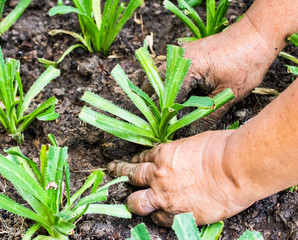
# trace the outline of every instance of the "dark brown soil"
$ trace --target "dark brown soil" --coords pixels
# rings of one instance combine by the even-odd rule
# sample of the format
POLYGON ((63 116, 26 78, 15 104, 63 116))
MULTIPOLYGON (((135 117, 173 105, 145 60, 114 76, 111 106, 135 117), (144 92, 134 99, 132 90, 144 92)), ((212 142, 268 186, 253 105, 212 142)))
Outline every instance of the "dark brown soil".
MULTIPOLYGON (((76 191, 83 183, 92 170, 99 168, 105 168, 110 161, 116 159, 124 159, 128 160, 135 154, 143 150, 143 147, 121 140, 91 126, 87 125, 78 119, 78 115, 83 104, 79 99, 86 90, 91 91, 108 99, 120 106, 136 113, 137 111, 128 100, 121 90, 110 77, 111 70, 119 62, 132 81, 136 81, 141 70, 133 52, 142 45, 144 37, 150 33, 154 32, 154 49, 157 55, 166 55, 166 44, 175 44, 177 37, 191 35, 177 18, 163 8, 159 0, 146 1, 146 6, 137 11, 137 17, 143 19, 143 28, 131 19, 124 27, 111 49, 110 53, 120 58, 105 58, 99 54, 93 54, 85 52, 81 49, 75 49, 59 66, 62 74, 45 89, 39 99, 45 99, 51 96, 55 96, 60 100, 56 110, 60 113, 59 120, 52 122, 43 122, 35 121, 25 132, 25 142, 21 147, 24 154, 34 160, 38 160, 40 145, 47 143, 47 134, 53 133, 60 146, 69 146, 69 161, 71 173, 71 188, 72 192, 76 191)), ((62 35, 51 37, 46 33, 52 29, 62 29, 80 32, 79 24, 75 15, 49 17, 47 11, 56 4, 56 1, 39 0, 31 3, 29 7, 14 26, 0 38, 0 43, 5 57, 12 57, 21 60, 21 75, 26 92, 38 76, 44 71, 44 67, 37 61, 38 57, 57 60, 61 55, 75 40, 68 36, 62 35)), ((256 203, 245 211, 225 221, 225 227, 221 239, 237 239, 247 228, 260 231, 265 239, 298 239, 298 193, 283 191, 256 203)), ((78 223, 74 233, 71 239, 125 239, 130 237, 130 228, 144 221, 153 239, 176 239, 172 230, 155 226, 149 217, 141 217, 135 216, 130 220, 124 220, 102 215, 89 215, 82 218, 78 223)), ((254 116, 275 97, 252 94, 231 109, 218 125, 218 129, 223 129, 235 121, 239 120, 241 124, 254 116)), ((33 222, 11 214, 5 211, 0 210, 0 239, 19 239, 33 222)), ((284 66, 285 60, 278 58, 273 64, 261 86, 275 89, 282 92, 292 81, 284 66)), ((125 203, 127 197, 134 188, 125 184, 119 184, 111 189, 108 203, 125 203)), ((239 16, 244 13, 253 1, 233 1, 228 13, 228 18, 232 23, 239 16)), ((11 185, 0 177, 0 191, 23 204, 17 193, 11 185)), ((15 144, 2 128, 0 128, 0 153, 15 144)), ((290 45, 285 50, 297 56, 297 49, 290 45)), ((180 138, 186 136, 190 129, 186 128, 175 137, 180 138)), ((107 175, 104 181, 109 182, 112 178, 107 175)), ((200 7, 199 12, 204 16, 204 8, 200 7)), ((16 1, 7 1, 12 7, 16 1)), ((7 7, 5 14, 9 11, 7 7)), ((136 84, 141 85, 141 81, 136 84)))

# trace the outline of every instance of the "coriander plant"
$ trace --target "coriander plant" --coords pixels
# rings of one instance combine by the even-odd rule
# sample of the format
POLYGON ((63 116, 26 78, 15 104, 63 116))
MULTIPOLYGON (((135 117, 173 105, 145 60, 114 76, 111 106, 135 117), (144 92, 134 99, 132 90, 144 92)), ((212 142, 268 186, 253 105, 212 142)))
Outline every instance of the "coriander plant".
POLYGON ((20 61, 11 58, 7 58, 5 63, 3 56, 2 51, 0 46, 0 102, 3 105, 0 109, 0 121, 8 133, 10 133, 13 139, 20 144, 22 143, 24 139, 23 132, 30 123, 37 118, 42 121, 50 121, 59 117, 59 114, 55 112, 55 105, 58 100, 54 97, 49 98, 49 99, 41 104, 34 110, 30 113, 27 112, 32 101, 44 88, 48 84, 54 79, 60 75, 60 71, 52 67, 48 68, 36 81, 31 87, 24 97, 22 82, 20 76, 20 61))
POLYGON ((183 0, 178 0, 178 4, 179 8, 174 5, 170 0, 164 0, 164 7, 169 10, 177 16, 190 30, 194 36, 194 37, 181 38, 177 40, 182 44, 212 35, 213 35, 222 31, 227 27, 228 21, 225 16, 231 0, 220 0, 216 9, 215 4, 215 0, 206 0, 206 26, 199 15, 187 1, 183 0))
POLYGON ((92 213, 103 214, 125 218, 131 218, 131 214, 125 205, 109 205, 96 203, 107 200, 108 188, 112 185, 116 183, 127 181, 128 177, 123 177, 116 179, 101 187, 98 186, 102 181, 104 173, 99 170, 92 172, 81 188, 70 197, 70 177, 69 166, 67 162, 67 147, 59 148, 51 135, 52 145, 42 145, 40 153, 40 170, 34 161, 23 155, 18 147, 11 148, 5 151, 9 156, 0 155, 0 173, 11 182, 24 200, 32 207, 28 208, 14 201, 2 193, 0 193, 0 208, 37 222, 29 228, 22 239, 25 240, 30 240, 36 232, 42 227, 47 231, 50 236, 38 236, 33 239, 66 240, 75 227, 75 221, 84 214, 92 213), (81 198, 82 194, 91 187, 90 194, 81 198))
MULTIPOLYGON (((177 236, 178 240, 216 240, 220 239, 220 236, 223 230, 224 225, 223 221, 217 223, 206 225, 202 227, 201 231, 199 231, 195 223, 192 213, 185 213, 181 214, 175 215, 173 224, 172 228, 177 236)), ((144 223, 142 223, 131 229, 131 238, 126 240, 151 240, 150 236, 148 232, 144 223)), ((262 234, 256 231, 252 231, 246 230, 243 234, 238 240, 263 240, 262 234)))
POLYGON ((142 47, 136 51, 136 56, 141 64, 159 99, 159 106, 156 106, 149 96, 131 82, 126 75, 119 64, 113 69, 111 74, 117 82, 139 110, 145 116, 145 120, 115 105, 101 97, 86 91, 82 98, 82 100, 98 108, 125 120, 126 122, 116 119, 94 111, 88 107, 84 106, 79 116, 81 120, 110 133, 120 138, 143 145, 152 146, 156 143, 170 142, 175 132, 179 129, 214 111, 230 100, 234 98, 233 92, 228 88, 213 98, 205 97, 192 96, 184 104, 174 103, 181 85, 192 61, 184 58, 184 49, 176 46, 169 45, 167 48, 167 60, 166 79, 164 84, 153 62, 146 47, 142 47), (187 115, 177 120, 178 111, 186 107, 193 107, 197 108, 187 115))
MULTIPOLYGON (((33 0, 20 0, 16 7, 0 22, 0 36, 12 26, 18 19, 28 6, 32 1, 33 0)), ((2 15, 4 8, 4 6, 7 0, 0 0, 0 20, 2 19, 2 15)))
POLYGON ((58 6, 51 8, 48 15, 53 16, 59 14, 77 13, 79 21, 81 27, 82 35, 73 32, 62 30, 53 30, 48 33, 51 35, 55 35, 59 33, 69 34, 79 40, 82 44, 76 44, 68 48, 61 58, 56 62, 51 61, 44 59, 39 59, 45 66, 50 65, 56 65, 63 60, 64 57, 74 49, 78 47, 82 47, 90 52, 100 52, 106 56, 112 44, 119 33, 123 26, 131 16, 133 13, 143 2, 142 0, 131 0, 126 8, 124 1, 119 4, 119 0, 106 0, 102 16, 101 11, 101 0, 72 0, 75 7, 69 6, 58 6))

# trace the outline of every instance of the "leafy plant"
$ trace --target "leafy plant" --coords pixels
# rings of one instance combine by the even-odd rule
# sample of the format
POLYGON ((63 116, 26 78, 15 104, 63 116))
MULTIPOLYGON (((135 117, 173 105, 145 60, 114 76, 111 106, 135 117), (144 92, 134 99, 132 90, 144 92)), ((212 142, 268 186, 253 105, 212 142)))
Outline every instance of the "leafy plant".
MULTIPOLYGON (((223 221, 209 225, 203 226, 200 232, 195 223, 192 213, 185 213, 181 214, 175 215, 173 224, 172 228, 177 236, 178 240, 218 240, 222 232, 224 225, 223 221)), ((151 240, 150 236, 148 232, 144 223, 142 223, 131 229, 131 238, 127 240, 151 240)), ((263 240, 262 236, 259 232, 246 230, 243 235, 238 240, 263 240)))
MULTIPOLYGON (((6 31, 15 23, 25 10, 32 1, 33 0, 20 0, 16 7, 8 14, 0 24, 0 36, 6 31)), ((2 14, 4 9, 4 6, 7 0, 1 0, 0 3, 0 19, 2 18, 2 14)))
POLYGON ((228 8, 231 0, 220 0, 216 9, 215 4, 215 0, 206 0, 206 26, 199 15, 186 0, 178 0, 178 4, 179 8, 174 5, 170 0, 164 0, 164 7, 169 10, 177 16, 190 30, 194 36, 194 37, 181 38, 177 40, 182 44, 212 35, 220 32, 224 30, 228 25, 228 21, 225 17, 228 8))
POLYGON ((116 179, 101 187, 98 187, 102 181, 104 173, 99 170, 92 172, 82 187, 70 197, 70 177, 69 166, 67 162, 67 147, 59 148, 51 135, 52 145, 42 145, 40 153, 40 170, 35 162, 23 155, 18 147, 14 147, 4 151, 9 154, 7 157, 0 155, 0 173, 13 184, 23 199, 31 206, 32 210, 12 200, 0 192, 0 208, 4 209, 20 216, 28 218, 36 222, 24 235, 23 240, 29 240, 42 227, 47 231, 50 236, 39 236, 33 239, 57 239, 64 240, 68 239, 67 235, 69 235, 75 227, 75 221, 83 215, 91 213, 104 214, 125 218, 131 218, 131 214, 125 205, 117 205, 97 204, 97 202, 107 201, 108 189, 111 185, 121 182, 128 181, 128 177, 123 177, 116 179), (80 196, 92 186, 90 194, 84 197, 80 196), (64 195, 64 187, 66 192, 64 195), (65 202, 64 206, 61 205, 65 202))
POLYGON ((0 46, 0 104, 2 101, 3 109, 0 107, 0 121, 8 133, 12 134, 12 138, 20 144, 22 143, 24 139, 23 132, 30 123, 37 118, 42 121, 49 121, 58 118, 59 114, 55 112, 55 105, 57 101, 56 97, 52 97, 43 103, 29 114, 25 115, 25 114, 28 109, 31 102, 43 89, 47 84, 60 75, 60 71, 52 67, 48 68, 36 81, 31 87, 25 96, 24 96, 22 84, 20 76, 20 62, 14 59, 8 58, 4 62, 2 51, 0 46))
POLYGON ((166 79, 164 84, 160 77, 156 67, 149 55, 147 48, 143 47, 136 51, 136 56, 141 64, 159 99, 159 109, 147 94, 133 84, 128 78, 119 64, 113 69, 111 74, 135 105, 145 117, 147 121, 115 105, 101 97, 86 91, 82 98, 82 100, 98 108, 125 120, 126 122, 116 119, 94 111, 84 105, 79 116, 82 120, 120 138, 143 145, 152 146, 156 143, 170 142, 175 132, 179 129, 214 111, 230 100, 234 98, 231 89, 227 89, 213 98, 205 97, 192 96, 184 104, 174 103, 181 85, 192 61, 184 58, 184 49, 176 46, 169 45, 167 49, 167 60, 166 79), (195 107, 196 109, 187 115, 177 120, 178 111, 186 107, 195 107))
MULTIPOLYGON (((143 2, 142 0, 131 0, 126 8, 124 1, 119 4, 119 0, 106 0, 103 12, 103 16, 101 16, 101 0, 72 0, 75 7, 69 6, 58 6, 51 8, 48 15, 53 16, 59 14, 77 13, 80 24, 82 35, 73 32, 62 30, 54 30, 50 31, 50 35, 55 35, 59 33, 62 33, 70 35, 79 40, 82 43, 74 45, 67 49, 67 54, 77 47, 82 47, 90 52, 97 52, 101 52, 106 56, 112 44, 124 25, 134 12, 143 2)), ((50 61, 41 58, 39 61, 46 65, 54 65, 59 63, 50 61)), ((64 54, 64 58, 66 54, 64 54)))
MULTIPOLYGON (((280 52, 280 56, 289 60, 290 60, 296 64, 298 64, 298 59, 295 57, 289 54, 284 52, 280 52)), ((298 76, 298 66, 289 65, 285 65, 287 68, 289 73, 291 73, 295 76, 298 76)), ((293 33, 288 39, 288 41, 292 43, 297 47, 298 47, 298 33, 293 33)))
POLYGON ((191 7, 195 7, 198 6, 202 4, 203 0, 185 0, 191 7))

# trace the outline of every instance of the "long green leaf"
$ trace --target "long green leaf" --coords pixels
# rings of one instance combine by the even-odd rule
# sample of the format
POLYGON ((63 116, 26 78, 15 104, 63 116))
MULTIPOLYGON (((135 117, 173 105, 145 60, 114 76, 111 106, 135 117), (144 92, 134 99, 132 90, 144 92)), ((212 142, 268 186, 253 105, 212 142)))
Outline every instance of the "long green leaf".
POLYGON ((17 5, 5 18, 0 24, 0 35, 2 34, 10 28, 17 20, 22 14, 28 6, 32 1, 33 0, 20 0, 17 5))
POLYGON ((222 221, 216 223, 203 226, 202 230, 201 231, 200 236, 201 240, 208 240, 212 239, 213 240, 217 240, 219 239, 224 227, 224 222, 222 221))
MULTIPOLYGON (((99 204, 91 204, 85 213, 86 214, 103 214, 116 217, 122 218, 126 218, 130 219, 132 216, 128 209, 126 205, 117 205, 99 204)), ((80 212, 85 207, 80 207, 74 212, 80 212)))
POLYGON ((159 74, 155 65, 154 64, 152 59, 151 59, 148 51, 147 48, 143 47, 142 47, 135 51, 135 54, 145 72, 150 82, 158 96, 159 97, 161 98, 163 96, 164 90, 164 86, 161 78, 159 74))
POLYGON ((214 111, 223 105, 227 102, 231 100, 235 97, 231 89, 228 88, 214 97, 213 99, 214 105, 214 107, 210 109, 203 109, 199 108, 196 110, 178 120, 178 121, 169 127, 168 132, 166 137, 167 137, 171 136, 174 132, 183 127, 197 120, 198 119, 207 115, 214 111))
POLYGON ((56 6, 50 9, 49 12, 49 16, 53 16, 57 14, 64 14, 75 13, 83 15, 85 15, 85 13, 80 11, 79 9, 74 7, 69 6, 65 6, 65 5, 63 6, 56 6))
POLYGON ((51 66, 34 82, 34 83, 29 90, 24 98, 19 114, 19 117, 22 117, 24 112, 28 109, 29 105, 31 102, 35 97, 37 95, 43 90, 45 86, 49 84, 51 81, 59 76, 60 76, 60 71, 51 66))
POLYGON ((199 29, 187 16, 172 3, 168 0, 165 0, 164 3, 164 7, 169 10, 177 16, 190 30, 194 35, 197 38, 201 38, 201 34, 199 29))
MULTIPOLYGON (((41 115, 41 119, 43 119, 42 116, 43 113, 47 112, 47 110, 57 103, 58 100, 54 97, 52 97, 43 103, 31 113, 18 121, 22 122, 21 124, 18 128, 18 132, 23 132, 29 124, 39 116, 41 115)), ((58 113, 51 116, 45 116, 45 119, 49 119, 49 120, 56 117, 60 117, 58 113)))
POLYGON ((186 213, 182 214, 179 214, 174 217, 174 221, 172 227, 175 232, 176 236, 177 234, 178 239, 185 240, 200 240, 199 233, 194 219, 192 213, 186 213))
POLYGON ((0 155, 0 172, 4 177, 10 181, 15 185, 17 185, 33 194, 34 196, 42 202, 46 203, 48 199, 46 194, 37 181, 33 178, 28 173, 24 171, 18 166, 10 161, 6 158, 4 156, 0 155))
MULTIPOLYGON (((86 107, 83 107, 79 116, 80 119, 94 126, 110 133, 120 138, 136 143, 144 145, 151 146, 153 145, 151 140, 150 140, 146 137, 142 137, 139 133, 129 129, 132 127, 137 127, 130 124, 128 129, 122 126, 127 124, 129 123, 122 122, 119 120, 114 119, 103 115, 92 110, 86 107), (104 118, 107 120, 105 121, 99 121, 99 118, 104 118), (114 124, 109 124, 109 120, 114 122, 114 124), (118 125, 118 123, 122 125, 121 129, 118 125)), ((147 135, 150 132, 146 132, 147 135)))
POLYGON ((288 69, 288 72, 294 74, 292 75, 297 75, 298 77, 298 67, 297 66, 285 65, 288 69))
POLYGON ((145 121, 139 117, 115 105, 103 98, 92 93, 87 91, 88 92, 85 92, 81 99, 82 100, 98 108, 110 113, 123 119, 139 127, 147 130, 148 131, 152 130, 151 129, 150 125, 145 121))
POLYGON ((44 219, 38 216, 36 213, 29 209, 15 202, 6 196, 4 194, 0 193, 0 208, 1 208, 8 211, 18 215, 35 221, 45 226, 49 227, 48 223, 44 221, 44 219))
POLYGON ((38 231, 42 226, 38 223, 36 223, 30 227, 25 234, 22 239, 23 240, 31 240, 36 231, 38 231))
POLYGON ((240 240, 263 240, 263 238, 260 232, 254 231, 252 231, 246 230, 243 234, 239 239, 240 240))
POLYGON ((156 132, 157 127, 157 123, 155 117, 147 106, 143 99, 133 92, 132 91, 129 86, 128 82, 129 80, 122 68, 121 68, 119 64, 112 70, 111 74, 114 78, 128 96, 136 106, 142 113, 146 118, 154 129, 156 132))
POLYGON ((149 233, 146 228, 146 227, 144 223, 140 223, 142 224, 139 224, 133 228, 131 230, 131 239, 128 240, 151 240, 149 233))

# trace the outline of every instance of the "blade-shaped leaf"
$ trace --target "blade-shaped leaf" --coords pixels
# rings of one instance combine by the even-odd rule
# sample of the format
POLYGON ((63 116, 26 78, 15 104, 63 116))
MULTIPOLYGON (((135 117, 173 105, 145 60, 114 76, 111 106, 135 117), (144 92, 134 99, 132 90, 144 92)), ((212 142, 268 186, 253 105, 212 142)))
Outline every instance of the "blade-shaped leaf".
MULTIPOLYGON (((113 119, 111 118, 98 113, 86 107, 83 107, 79 116, 80 119, 94 126, 110 133, 120 138, 136 143, 144 145, 151 146, 153 145, 151 140, 146 137, 139 135, 139 133, 134 131, 118 125, 118 123, 123 125, 127 124, 128 126, 128 123, 122 122, 119 120, 113 119), (100 121, 99 118, 104 118, 107 120, 105 121, 100 121), (109 121, 113 121, 115 123, 113 124, 109 124, 108 120, 109 121)), ((133 126, 130 123, 129 127, 133 126)), ((146 134, 148 133, 150 132, 146 132, 146 134)), ((136 126, 133 127, 136 128, 136 126)))
POLYGON ((46 203, 48 199, 46 194, 37 181, 31 176, 21 168, 6 158, 4 156, 0 155, 0 172, 4 177, 10 181, 15 185, 17 185, 33 194, 34 196, 42 202, 46 203))
POLYGON ((108 112, 138 126, 142 128, 150 131, 151 129, 149 124, 145 121, 139 117, 117 106, 113 104, 107 100, 90 92, 86 91, 82 97, 81 99, 86 102, 98 108, 108 112))
MULTIPOLYGON (((85 213, 86 214, 103 214, 116 217, 123 218, 131 218, 132 216, 128 209, 126 205, 117 205, 99 204, 91 204, 85 213)), ((80 207, 74 212, 80 212, 85 207, 80 207)))
POLYGON ((135 51, 135 54, 145 72, 150 82, 158 96, 161 98, 164 92, 164 86, 161 78, 159 74, 155 65, 154 64, 152 59, 151 59, 148 51, 147 48, 143 47, 142 47, 135 51))
POLYGON ((43 113, 38 115, 37 118, 38 120, 43 121, 52 121, 58 118, 59 117, 59 113, 55 112, 55 105, 51 105, 53 106, 48 109, 48 110, 43 113))
POLYGON ((119 64, 112 70, 111 74, 114 78, 121 87, 136 106, 142 113, 144 115, 151 125, 155 130, 157 129, 157 125, 156 120, 153 115, 149 108, 147 106, 143 99, 133 92, 132 91, 129 86, 128 81, 129 80, 122 68, 121 68, 119 64))
POLYGON ((246 230, 243 234, 239 239, 240 240, 263 240, 263 238, 260 232, 254 231, 252 231, 246 230))
POLYGON ((49 227, 49 225, 45 222, 43 218, 39 217, 36 213, 29 209, 17 203, 6 196, 4 194, 0 193, 0 208, 1 208, 8 211, 18 215, 35 221, 45 226, 49 227))
POLYGON ((31 102, 35 97, 38 94, 43 90, 45 86, 49 84, 52 80, 59 76, 60 76, 60 71, 51 66, 34 82, 34 83, 29 90, 23 100, 23 102, 20 111, 19 116, 22 117, 24 112, 28 109, 28 107, 31 102))
POLYGON ((84 12, 82 12, 77 8, 69 6, 65 6, 66 5, 62 6, 56 6, 50 9, 49 12, 49 16, 53 16, 57 14, 64 14, 75 13, 83 15, 85 15, 84 12))
POLYGON ((189 240, 200 240, 199 233, 192 213, 183 213, 185 214, 181 214, 175 215, 174 220, 172 227, 175 232, 176 236, 177 234, 178 239, 189 240))
POLYGON ((151 240, 149 233, 146 228, 145 224, 144 223, 140 223, 142 224, 139 224, 133 228, 131 230, 131 240, 151 240))
POLYGON ((200 235, 201 240, 207 240, 211 239, 213 240, 217 240, 219 239, 224 227, 224 222, 222 221, 209 225, 205 225, 202 229, 200 235))

